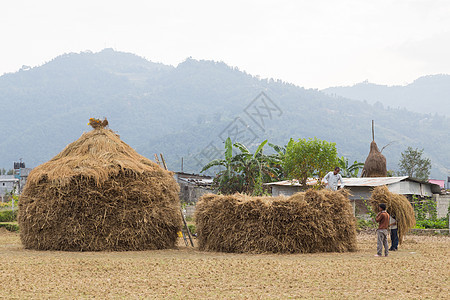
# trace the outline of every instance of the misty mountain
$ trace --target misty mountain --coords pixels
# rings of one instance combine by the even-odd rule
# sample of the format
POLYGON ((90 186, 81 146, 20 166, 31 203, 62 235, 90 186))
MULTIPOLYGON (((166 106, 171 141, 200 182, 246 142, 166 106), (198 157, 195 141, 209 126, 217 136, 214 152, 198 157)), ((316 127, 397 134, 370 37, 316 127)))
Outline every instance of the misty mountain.
POLYGON ((392 142, 383 152, 388 162, 388 169, 396 169, 401 152, 409 146, 423 148, 426 156, 431 158, 433 166, 432 177, 442 178, 450 173, 450 141, 449 136, 450 120, 442 115, 417 113, 401 108, 395 108, 347 98, 331 96, 317 90, 305 89, 279 80, 258 78, 220 62, 187 59, 175 67, 154 63, 133 54, 106 49, 98 53, 89 52, 64 54, 41 66, 3 75, 0 79, 0 154, 0 167, 11 168, 12 162, 22 158, 30 168, 49 160, 58 153, 68 144, 79 138, 82 133, 91 129, 87 124, 89 117, 107 117, 111 128, 119 134, 123 140, 144 156, 153 159, 155 153, 163 153, 171 170, 180 171, 182 157, 184 171, 198 172, 205 163, 218 156, 223 149, 223 142, 228 136, 253 148, 266 139, 275 144, 284 145, 291 139, 314 137, 336 143, 339 154, 348 157, 350 161, 364 161, 368 154, 371 140, 371 120, 375 120, 375 138, 380 148, 392 142))
POLYGON ((441 75, 432 75, 421 77, 410 84, 403 86, 389 86, 373 84, 366 81, 349 87, 332 87, 322 90, 325 93, 337 97, 341 97, 358 100, 366 101, 370 104, 375 104, 393 108, 404 108, 411 111, 422 113, 438 114, 450 117, 450 75, 439 74, 441 75))

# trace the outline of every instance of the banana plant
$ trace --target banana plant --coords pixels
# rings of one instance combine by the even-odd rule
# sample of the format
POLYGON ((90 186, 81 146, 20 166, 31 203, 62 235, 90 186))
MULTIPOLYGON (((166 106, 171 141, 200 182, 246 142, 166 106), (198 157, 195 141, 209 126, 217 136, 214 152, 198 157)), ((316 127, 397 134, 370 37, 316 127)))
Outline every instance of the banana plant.
POLYGON ((352 165, 349 165, 348 158, 344 158, 344 156, 343 156, 339 158, 338 159, 339 166, 341 170, 341 176, 345 178, 356 177, 358 177, 359 171, 364 167, 364 163, 357 162, 356 159, 352 165))
POLYGON ((267 140, 263 141, 257 148, 255 152, 251 153, 245 145, 238 142, 232 143, 229 137, 225 143, 224 159, 217 159, 213 160, 203 167, 201 173, 214 166, 222 166, 226 169, 219 172, 215 178, 219 191, 228 193, 241 192, 252 194, 257 193, 259 194, 263 192, 262 183, 265 181, 272 181, 271 178, 278 178, 279 172, 275 166, 282 164, 278 156, 272 155, 263 155, 263 148, 268 142, 267 140), (233 147, 239 150, 240 153, 233 155, 233 147))

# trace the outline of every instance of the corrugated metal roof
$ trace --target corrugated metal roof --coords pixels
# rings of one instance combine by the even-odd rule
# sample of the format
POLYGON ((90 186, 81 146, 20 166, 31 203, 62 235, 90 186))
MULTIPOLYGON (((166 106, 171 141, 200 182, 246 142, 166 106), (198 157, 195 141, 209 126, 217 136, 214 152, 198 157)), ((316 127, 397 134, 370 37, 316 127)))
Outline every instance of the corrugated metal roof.
MULTIPOLYGON (((392 185, 404 181, 413 182, 419 184, 419 188, 422 185, 426 185, 430 186, 432 193, 439 193, 440 189, 439 185, 420 180, 406 176, 401 176, 399 177, 376 177, 354 178, 343 178, 343 183, 344 187, 373 187, 387 185, 387 186, 392 185)), ((282 181, 269 183, 265 183, 265 185, 290 186, 301 186, 297 180, 288 180, 282 181)), ((307 185, 315 185, 318 179, 312 178, 307 180, 307 185)))
MULTIPOLYGON (((298 180, 294 179, 295 180, 288 180, 276 182, 266 183, 263 184, 265 185, 271 185, 290 186, 301 186, 298 180)), ((309 178, 307 181, 307 185, 313 185, 317 184, 317 179, 313 178, 309 178)))
MULTIPOLYGON (((368 186, 372 187, 377 186, 387 185, 399 182, 407 179, 412 180, 407 176, 403 176, 399 177, 375 177, 353 178, 343 178, 343 182, 344 186, 368 186)), ((300 186, 298 180, 289 180, 269 183, 265 183, 265 185, 270 185, 293 186, 300 186)), ((306 185, 313 185, 317 183, 317 179, 313 178, 309 178, 306 185)), ((417 180, 412 179, 413 182, 417 180)))
POLYGON ((372 187, 377 186, 388 185, 402 181, 409 178, 407 177, 409 176, 403 176, 399 177, 375 177, 353 178, 343 178, 343 182, 344 186, 367 186, 372 187))

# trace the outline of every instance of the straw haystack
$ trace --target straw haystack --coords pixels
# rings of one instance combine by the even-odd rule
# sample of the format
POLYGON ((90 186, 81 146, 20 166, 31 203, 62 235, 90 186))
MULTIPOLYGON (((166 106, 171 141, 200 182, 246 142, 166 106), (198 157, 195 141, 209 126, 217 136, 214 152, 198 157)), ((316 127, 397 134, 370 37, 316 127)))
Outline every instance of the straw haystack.
POLYGON ((378 207, 380 203, 385 203, 387 212, 391 215, 395 216, 397 222, 399 239, 399 243, 401 244, 405 235, 410 229, 414 227, 416 223, 415 219, 414 210, 411 204, 405 196, 399 194, 391 193, 386 186, 379 186, 374 189, 371 196, 370 200, 372 208, 375 212, 378 211, 378 207))
POLYGON ((386 177, 387 175, 386 159, 379 149, 375 141, 372 141, 370 145, 370 151, 368 156, 364 164, 363 170, 361 176, 362 177, 386 177))
POLYGON ((162 169, 155 163, 140 155, 120 139, 118 135, 99 125, 96 129, 84 134, 76 141, 70 144, 60 153, 48 162, 41 165, 32 170, 20 199, 19 220, 21 240, 25 248, 44 250, 94 251, 105 250, 130 250, 161 249, 174 247, 181 224, 178 192, 179 188, 171 173, 162 169))
POLYGON ((201 250, 242 253, 246 252, 257 253, 269 252, 278 253, 344 252, 356 250, 356 227, 347 191, 309 190, 289 197, 252 197, 240 194, 228 195, 218 195, 208 194, 203 196, 198 203, 195 216, 197 227, 199 247, 201 250))

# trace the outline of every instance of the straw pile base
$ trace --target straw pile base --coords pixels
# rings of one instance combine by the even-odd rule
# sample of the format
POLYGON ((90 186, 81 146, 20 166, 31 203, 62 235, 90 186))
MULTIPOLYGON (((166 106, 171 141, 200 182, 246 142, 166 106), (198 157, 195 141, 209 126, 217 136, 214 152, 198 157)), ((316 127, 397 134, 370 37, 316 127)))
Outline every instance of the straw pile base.
POLYGON ((343 252, 356 250, 356 226, 352 208, 346 191, 308 190, 310 191, 298 193, 290 197, 252 197, 240 194, 228 195, 216 195, 208 194, 202 197, 197 205, 195 216, 200 250, 239 253, 301 253, 324 252, 343 252))
POLYGON ((181 227, 181 216, 178 204, 178 191, 176 183, 171 176, 166 174, 162 170, 157 170, 152 174, 147 173, 137 174, 131 171, 122 171, 98 185, 94 179, 79 177, 72 178, 71 182, 65 185, 49 182, 45 177, 37 183, 28 185, 20 199, 19 218, 21 239, 25 248, 41 250, 90 251, 112 251, 162 249, 175 247, 178 231, 181 227))

